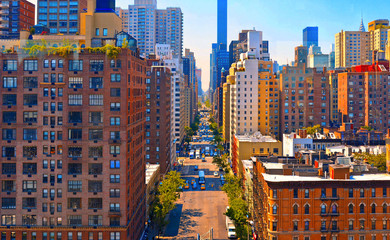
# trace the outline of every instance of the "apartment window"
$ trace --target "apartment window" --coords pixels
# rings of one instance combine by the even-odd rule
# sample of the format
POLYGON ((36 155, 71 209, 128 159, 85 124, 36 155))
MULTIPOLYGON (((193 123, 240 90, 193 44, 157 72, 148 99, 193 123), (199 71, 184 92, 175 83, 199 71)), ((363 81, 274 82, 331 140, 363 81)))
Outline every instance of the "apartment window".
POLYGON ((110 212, 120 212, 120 204, 118 203, 110 203, 110 212))
POLYGON ((103 36, 107 36, 108 34, 107 28, 103 28, 103 36))
POLYGON ((23 146, 23 157, 29 158, 33 158, 37 157, 37 147, 35 146, 23 146))
POLYGON ((82 129, 69 129, 68 132, 68 139, 71 140, 82 140, 82 129))
POLYGON ((16 112, 7 112, 3 111, 3 123, 16 123, 16 112))
POLYGON ((348 206, 348 213, 351 213, 349 214, 353 213, 353 207, 354 207, 352 203, 351 202, 348 206))
POLYGON ((110 163, 110 169, 120 169, 120 161, 118 160, 111 160, 110 163))
MULTIPOLYGON (((111 232, 110 235, 110 240, 118 240, 122 239, 120 237, 120 232, 111 232)), ((114 217, 115 221, 111 220, 114 218, 111 218, 110 221, 110 225, 113 226, 118 226, 120 225, 119 218, 115 218, 114 217), (118 223, 115 223, 116 222, 118 223)))
POLYGON ((101 158, 103 154, 103 147, 99 146, 97 147, 89 147, 88 152, 89 159, 90 158, 101 158))
POLYGON ((23 80, 23 87, 26 88, 30 89, 37 88, 38 86, 38 78, 36 77, 24 77, 23 80))
POLYGON ((1 216, 2 218, 2 222, 0 223, 4 226, 11 225, 16 225, 16 215, 9 215, 6 214, 1 216))
POLYGON ((82 225, 82 216, 80 215, 72 215, 68 216, 68 225, 82 225))
POLYGON ((376 213, 376 204, 372 204, 371 207, 371 213, 376 213))
POLYGON ((95 35, 98 36, 100 35, 100 30, 101 29, 97 28, 95 30, 95 35))
POLYGON ((322 204, 321 207, 321 214, 325 214, 326 212, 326 205, 322 204))
POLYGON ((78 175, 82 174, 82 164, 80 163, 69 163, 68 166, 68 174, 71 175, 78 175))
POLYGON ((120 111, 120 103, 110 103, 110 111, 120 111))
POLYGON ((94 77, 90 78, 90 88, 93 89, 102 89, 103 87, 103 78, 101 77, 94 77))
POLYGON ((3 71, 17 71, 17 60, 4 60, 3 63, 3 71))
POLYGON ((2 139, 5 140, 16 140, 16 129, 2 129, 2 139))
POLYGON ((376 220, 372 220, 371 223, 371 228, 372 230, 376 230, 376 220))
POLYGON ((304 230, 307 231, 309 230, 309 226, 310 222, 309 221, 305 221, 304 224, 304 230))
POLYGON ((82 208, 81 199, 82 198, 68 198, 68 209, 80 209, 82 208))
POLYGON ((371 189, 371 194, 374 199, 376 196, 376 189, 374 188, 371 189))
POLYGON ((354 190, 353 188, 349 188, 349 198, 353 198, 353 194, 354 190))
POLYGON ((385 202, 382 207, 382 209, 383 213, 387 213, 387 205, 385 202))
POLYGON ((111 82, 120 82, 121 80, 121 75, 119 74, 111 74, 111 82))
POLYGON ((79 77, 69 77, 69 88, 79 89, 83 88, 83 78, 79 77))
POLYGON ((89 174, 92 175, 98 175, 102 174, 103 168, 102 164, 100 163, 91 163, 93 164, 88 164, 89 168, 89 174))
POLYGON ((310 214, 310 207, 307 203, 304 207, 304 213, 306 214, 310 214))
POLYGON ((69 106, 81 106, 82 104, 82 95, 80 94, 72 95, 71 93, 69 96, 69 106))
POLYGON ((298 189, 293 189, 293 198, 298 198, 298 189))
POLYGON ((49 68, 49 60, 45 59, 43 63, 43 67, 45 68, 49 68))
MULTIPOLYGON (((88 218, 88 222, 89 226, 101 226, 102 224, 102 219, 103 219, 102 215, 89 215, 88 218)), ((93 239, 93 235, 92 233, 92 238, 90 239, 93 239)))
POLYGON ((15 181, 11 180, 3 180, 2 183, 2 191, 5 192, 15 192, 16 190, 16 185, 15 181))
POLYGON ((16 174, 16 164, 14 163, 2 163, 2 174, 12 175, 16 174))
POLYGON ((104 67, 104 61, 102 60, 90 60, 90 71, 94 72, 103 71, 104 67))
POLYGON ((23 140, 27 140, 29 141, 33 140, 37 140, 37 129, 23 129, 23 140))
POLYGON ((102 192, 102 181, 88 181, 88 191, 91 192, 102 192))
POLYGON ((120 189, 110 189, 110 198, 119 198, 120 196, 120 189))
POLYGON ((309 198, 309 189, 305 189, 305 198, 309 198))
MULTIPOLYGON (((120 175, 118 174, 111 174, 110 177, 110 183, 120 183, 120 175)), ((274 207, 276 207, 275 205, 274 207)), ((275 212, 274 214, 276 214, 275 212)))
POLYGON ((36 192, 37 182, 32 180, 25 180, 27 181, 23 181, 22 184, 23 192, 36 192))
POLYGON ((362 203, 359 205, 360 213, 364 213, 364 211, 365 207, 363 203, 362 203))
POLYGON ((92 123, 99 124, 97 123, 102 123, 103 121, 103 116, 102 112, 89 112, 89 122, 92 123))
POLYGON ((360 230, 364 230, 365 228, 365 220, 359 220, 359 228, 360 230))
POLYGON ((16 157, 16 147, 7 146, 3 146, 2 149, 2 156, 5 157, 9 158, 14 157, 16 157))
POLYGON ((3 77, 3 87, 6 88, 17 88, 17 78, 15 77, 3 77))
POLYGON ((23 163, 23 174, 37 174, 37 164, 35 163, 23 163))
POLYGON ((68 117, 69 115, 68 119, 69 123, 82 123, 82 112, 69 112, 68 117))
POLYGON ((110 96, 113 97, 120 97, 121 95, 120 93, 121 89, 119 88, 111 88, 110 91, 110 96))
POLYGON ((120 146, 110 146, 110 154, 117 155, 121 154, 120 153, 120 146))
POLYGON ((1 208, 4 209, 16 209, 16 198, 2 198, 2 204, 1 208))
POLYGON ((383 230, 387 230, 387 220, 383 220, 383 225, 382 223, 383 229, 383 230))
POLYGON ((17 99, 16 94, 4 94, 3 97, 3 105, 14 106, 17 104, 17 99))
POLYGON ((103 129, 89 129, 89 140, 102 140, 103 138, 103 129))
POLYGON ((24 71, 38 71, 38 60, 24 60, 24 71))
POLYGON ((362 187, 360 190, 360 197, 363 198, 364 198, 365 194, 364 195, 364 190, 362 187))
POLYGON ((383 191, 383 197, 387 197, 387 189, 385 186, 382 191, 383 191))
POLYGON ((352 220, 350 220, 348 221, 349 225, 349 230, 353 230, 354 228, 353 224, 354 226, 354 221, 352 220))
POLYGON ((68 192, 82 192, 82 181, 80 180, 71 180, 73 181, 68 181, 68 192))
POLYGON ((298 221, 293 221, 293 229, 294 231, 298 231, 298 221))
POLYGON ((37 105, 37 95, 35 94, 27 94, 23 95, 23 104, 26 106, 33 106, 37 105))
POLYGON ((110 125, 112 126, 116 126, 114 125, 119 126, 120 124, 120 117, 111 117, 110 120, 110 125))
POLYGON ((69 71, 83 71, 83 60, 69 60, 69 71))
POLYGON ((89 98, 89 104, 92 106, 103 106, 103 95, 90 95, 89 98))

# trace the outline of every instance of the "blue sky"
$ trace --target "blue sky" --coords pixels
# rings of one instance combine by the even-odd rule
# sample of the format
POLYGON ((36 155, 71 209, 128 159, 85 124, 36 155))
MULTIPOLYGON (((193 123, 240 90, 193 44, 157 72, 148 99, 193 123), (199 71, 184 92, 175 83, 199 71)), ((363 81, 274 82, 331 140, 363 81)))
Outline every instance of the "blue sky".
MULTIPOLYGON (((319 43, 324 53, 328 53, 331 45, 334 41, 334 35, 341 30, 358 30, 362 14, 366 30, 368 21, 379 19, 390 19, 390 5, 383 1, 369 0, 273 0, 228 0, 229 7, 228 24, 228 42, 238 38, 238 33, 243 29, 254 29, 263 31, 264 40, 269 40, 271 58, 282 64, 292 61, 294 57, 294 47, 302 44, 302 30, 307 26, 319 26, 319 43)), ((198 67, 202 68, 202 87, 205 91, 209 85, 209 56, 211 49, 211 44, 217 40, 217 0, 158 0, 158 8, 175 7, 181 7, 184 14, 184 48, 189 48, 195 52, 198 67)), ((133 0, 117 0, 116 5, 126 9, 129 4, 133 4, 133 0)))

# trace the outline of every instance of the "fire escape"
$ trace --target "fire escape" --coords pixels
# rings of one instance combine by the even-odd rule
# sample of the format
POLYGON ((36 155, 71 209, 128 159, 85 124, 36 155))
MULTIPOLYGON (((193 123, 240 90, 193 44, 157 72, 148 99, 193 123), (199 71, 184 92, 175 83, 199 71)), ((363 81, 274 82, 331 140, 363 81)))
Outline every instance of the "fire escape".
POLYGON ((340 230, 338 226, 338 218, 340 214, 339 211, 337 203, 340 199, 338 195, 337 194, 337 189, 332 189, 332 196, 326 196, 326 193, 323 191, 320 198, 323 203, 328 202, 327 206, 330 206, 324 212, 322 208, 321 207, 321 211, 320 216, 325 218, 326 220, 325 224, 321 223, 321 233, 329 235, 329 236, 330 237, 326 239, 332 239, 333 236, 340 232, 340 230))
POLYGON ((255 232, 259 240, 266 240, 268 235, 267 230, 267 225, 266 227, 267 221, 267 210, 265 205, 263 204, 267 203, 267 199, 265 193, 264 195, 264 190, 263 185, 258 176, 258 172, 257 171, 253 171, 253 189, 254 219, 254 226, 255 232))

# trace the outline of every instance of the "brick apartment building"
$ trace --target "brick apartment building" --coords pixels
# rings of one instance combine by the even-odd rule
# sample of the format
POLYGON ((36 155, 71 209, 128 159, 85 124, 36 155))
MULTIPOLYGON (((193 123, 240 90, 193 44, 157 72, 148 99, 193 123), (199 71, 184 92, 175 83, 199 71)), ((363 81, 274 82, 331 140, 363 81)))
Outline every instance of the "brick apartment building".
POLYGON ((353 123, 355 128, 358 129, 364 126, 369 126, 379 131, 386 132, 390 125, 390 118, 389 114, 390 106, 389 102, 390 98, 390 80, 389 65, 388 61, 382 61, 371 66, 365 65, 354 67, 349 72, 339 73, 338 76, 338 109, 341 115, 343 123, 353 123))
POLYGON ((19 0, 17 1, 1 1, 0 8, 0 39, 18 39, 20 36, 20 30, 29 30, 35 23, 35 5, 27 0, 19 0))
POLYGON ((266 159, 259 159, 255 162, 253 183, 254 195, 254 219, 255 233, 258 239, 285 240, 368 240, 386 240, 390 238, 389 202, 390 180, 390 175, 379 173, 369 166, 352 163, 350 166, 345 163, 331 164, 320 163, 318 169, 311 166, 299 164, 294 160, 270 161, 266 159))
POLYGON ((34 57, 12 54, 0 54, 0 60, 3 67, 1 72, 0 125, 2 136, 0 143, 2 152, 0 157, 1 169, 1 224, 0 229, 1 239, 14 240, 81 239, 139 239, 145 227, 145 132, 145 83, 147 68, 146 61, 138 57, 136 53, 123 49, 116 59, 111 59, 101 53, 89 53, 71 54, 67 59, 55 55, 34 57))
POLYGON ((159 66, 159 60, 148 60, 149 69, 147 73, 146 86, 146 133, 146 162, 160 164, 160 170, 161 174, 165 174, 170 168, 171 160, 170 151, 171 141, 170 143, 171 117, 171 73, 169 68, 163 66, 159 66))
POLYGON ((280 101, 281 109, 280 119, 281 125, 281 133, 288 133, 293 132, 304 127, 308 127, 316 125, 328 126, 330 121, 330 108, 329 104, 330 94, 329 96, 330 85, 327 76, 326 69, 322 72, 317 72, 316 69, 306 68, 304 63, 297 66, 290 66, 284 67, 280 75, 281 103, 280 101))

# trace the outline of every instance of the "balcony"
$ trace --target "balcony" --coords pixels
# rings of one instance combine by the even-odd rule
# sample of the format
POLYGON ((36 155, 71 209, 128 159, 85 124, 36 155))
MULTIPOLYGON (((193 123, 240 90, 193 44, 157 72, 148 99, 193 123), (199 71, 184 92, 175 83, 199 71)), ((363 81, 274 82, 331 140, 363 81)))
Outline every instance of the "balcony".
POLYGON ((340 197, 338 196, 323 196, 323 195, 319 198, 324 201, 329 200, 340 200, 340 197))
POLYGON ((320 216, 324 217, 327 216, 338 216, 341 214, 337 212, 335 213, 331 212, 327 212, 325 213, 320 213, 320 216))

